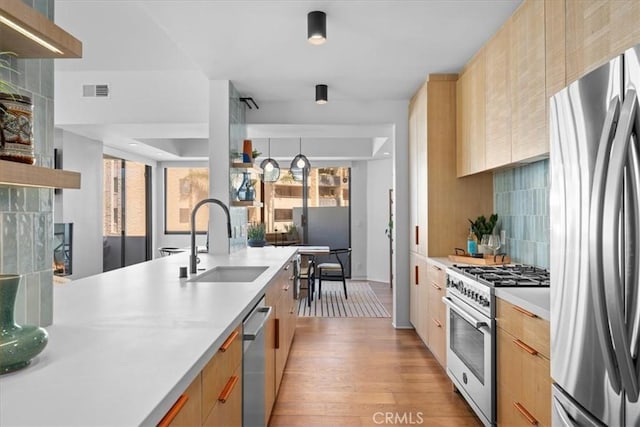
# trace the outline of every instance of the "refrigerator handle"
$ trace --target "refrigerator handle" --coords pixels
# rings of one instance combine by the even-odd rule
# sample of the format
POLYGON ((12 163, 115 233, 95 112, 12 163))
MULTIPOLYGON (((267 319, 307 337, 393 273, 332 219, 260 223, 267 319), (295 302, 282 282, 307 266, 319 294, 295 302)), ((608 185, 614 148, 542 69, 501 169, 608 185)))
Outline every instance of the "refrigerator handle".
POLYGON ((634 89, 628 89, 621 109, 619 124, 612 146, 606 178, 602 225, 602 254, 612 254, 606 262, 600 257, 605 287, 605 298, 615 353, 621 380, 630 402, 636 402, 638 398, 638 379, 631 353, 626 326, 623 287, 620 275, 620 220, 622 208, 621 198, 624 193, 623 180, 626 161, 631 133, 635 119, 635 113, 637 105, 637 95, 634 89))
POLYGON ((602 268, 602 212, 604 204, 604 189, 610 150, 615 135, 620 109, 620 99, 617 95, 610 103, 604 123, 595 164, 593 185, 591 197, 590 217, 591 219, 589 244, 590 258, 596 262, 590 262, 590 277, 589 281, 594 298, 593 299, 596 330, 601 346, 602 353, 611 386, 617 394, 621 391, 620 375, 616 365, 613 344, 609 328, 609 319, 605 302, 605 289, 602 268))
POLYGON ((625 211, 627 228, 627 235, 630 236, 630 245, 625 246, 630 253, 631 258, 627 264, 629 268, 628 274, 626 282, 628 287, 632 287, 633 290, 631 294, 633 297, 631 316, 632 327, 629 332, 631 343, 631 355, 635 359, 638 355, 640 336, 640 300, 640 266, 640 203, 640 149, 637 137, 638 128, 636 123, 635 134, 631 136, 628 154, 627 171, 627 202, 625 211))

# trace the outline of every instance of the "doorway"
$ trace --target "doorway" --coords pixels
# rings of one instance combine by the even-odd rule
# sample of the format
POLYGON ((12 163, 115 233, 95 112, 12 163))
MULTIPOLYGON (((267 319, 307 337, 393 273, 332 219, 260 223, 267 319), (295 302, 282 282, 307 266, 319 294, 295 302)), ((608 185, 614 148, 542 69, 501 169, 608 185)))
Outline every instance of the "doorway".
POLYGON ((151 167, 141 163, 126 160, 109 156, 103 156, 103 192, 104 201, 103 224, 103 271, 108 271, 146 261, 152 259, 151 240, 151 167))

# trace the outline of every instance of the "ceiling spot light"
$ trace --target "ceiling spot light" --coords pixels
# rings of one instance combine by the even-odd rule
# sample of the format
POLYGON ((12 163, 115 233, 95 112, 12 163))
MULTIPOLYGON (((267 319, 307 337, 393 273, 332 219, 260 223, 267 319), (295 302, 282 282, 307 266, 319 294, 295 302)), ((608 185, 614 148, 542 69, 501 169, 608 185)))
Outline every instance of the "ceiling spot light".
POLYGON ((274 182, 278 181, 280 174, 280 169, 279 165, 276 160, 270 157, 270 137, 268 140, 268 158, 261 162, 260 166, 263 170, 262 178, 263 182, 274 182))
POLYGON ((309 173, 311 166, 308 158, 301 153, 301 139, 300 137, 299 148, 299 155, 295 156, 291 163, 290 167, 290 171, 293 176, 294 180, 302 181, 304 175, 309 173))
POLYGON ((328 101, 328 86, 324 84, 318 84, 315 88, 315 100, 317 104, 321 104, 322 105, 327 103, 328 101))
POLYGON ((308 31, 308 39, 309 43, 316 45, 322 45, 326 40, 326 14, 321 11, 313 11, 308 13, 307 17, 308 31))

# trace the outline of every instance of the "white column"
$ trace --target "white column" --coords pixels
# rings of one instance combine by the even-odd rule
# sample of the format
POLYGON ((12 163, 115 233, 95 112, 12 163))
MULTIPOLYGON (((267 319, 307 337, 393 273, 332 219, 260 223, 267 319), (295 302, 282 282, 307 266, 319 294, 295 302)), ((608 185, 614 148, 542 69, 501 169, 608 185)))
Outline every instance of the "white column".
MULTIPOLYGON (((226 80, 210 80, 209 143, 209 193, 210 197, 218 199, 228 206, 230 202, 229 189, 229 172, 230 146, 229 123, 229 108, 230 82, 226 80)), ((217 254, 229 254, 229 241, 227 233, 227 219, 221 208, 215 205, 209 205, 210 218, 209 222, 210 252, 217 254)))

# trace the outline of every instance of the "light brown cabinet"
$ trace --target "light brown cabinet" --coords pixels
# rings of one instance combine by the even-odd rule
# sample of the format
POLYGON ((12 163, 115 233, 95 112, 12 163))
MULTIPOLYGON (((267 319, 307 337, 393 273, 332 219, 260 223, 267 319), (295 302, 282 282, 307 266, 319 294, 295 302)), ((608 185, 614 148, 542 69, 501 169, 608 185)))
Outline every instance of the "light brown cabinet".
POLYGON ((456 169, 458 178, 480 172, 486 169, 485 160, 485 117, 486 111, 485 94, 485 75, 486 67, 484 51, 480 51, 467 65, 459 77, 457 84, 457 111, 456 115, 457 127, 456 147, 458 152, 456 169))
POLYGON ((545 2, 537 0, 527 0, 515 11, 512 17, 510 44, 511 61, 510 65, 512 87, 511 96, 512 142, 512 163, 548 154, 549 146, 546 131, 546 95, 545 28, 545 2))
POLYGON ((409 156, 410 192, 411 196, 409 208, 410 212, 411 240, 411 251, 426 257, 427 252, 426 245, 426 240, 423 235, 426 230, 427 207, 426 200, 426 180, 419 178, 426 176, 427 155, 426 150, 426 144, 422 143, 427 137, 427 82, 417 92, 411 100, 409 120, 409 156))
POLYGON ((497 326, 497 356, 498 426, 524 426, 528 425, 551 426, 551 386, 549 350, 549 322, 517 306, 497 298, 496 322, 497 326))
POLYGON ((429 306, 428 315, 428 326, 429 348, 442 367, 446 367, 446 309, 442 299, 444 297, 446 288, 446 273, 442 268, 433 263, 427 263, 427 277, 428 301, 429 306))
POLYGON ((225 425, 241 426, 242 420, 242 326, 238 326, 228 336, 218 350, 168 412, 158 425, 164 427, 171 426, 175 427, 210 426, 222 425, 222 419, 225 425))
POLYGON ((201 424, 202 411, 201 406, 201 377, 199 374, 187 389, 181 396, 158 424, 158 427, 189 427, 196 426, 201 424))
POLYGON ((485 50, 486 72, 486 121, 485 168, 490 169, 506 165, 511 162, 511 147, 512 143, 511 128, 511 101, 510 42, 511 20, 509 20, 488 43, 485 50))
MULTIPOLYGON (((444 74, 431 75, 412 98, 409 117, 410 143, 410 189, 411 223, 409 251, 410 265, 410 321, 423 341, 434 353, 440 362, 444 363, 444 318, 440 301, 441 297, 430 284, 429 256, 445 256, 454 252, 454 248, 465 245, 468 229, 467 219, 493 210, 493 180, 491 174, 484 173, 462 178, 456 177, 456 97, 457 75, 444 74), (425 214, 419 214, 419 209, 423 210, 425 214)), ((471 76, 472 85, 478 85, 478 77, 471 76)))
POLYGON ((640 3, 636 0, 566 0, 566 59, 567 83, 571 83, 610 59, 640 42, 640 3))
POLYGON ((268 423, 273 406, 281 384, 282 378, 295 332, 297 317, 297 301, 294 297, 294 283, 292 263, 288 262, 281 270, 266 291, 265 300, 266 305, 272 307, 272 312, 265 325, 265 426, 268 423))

